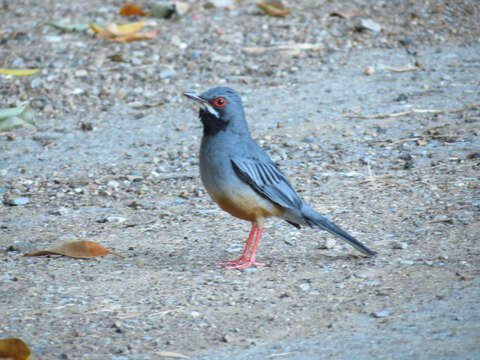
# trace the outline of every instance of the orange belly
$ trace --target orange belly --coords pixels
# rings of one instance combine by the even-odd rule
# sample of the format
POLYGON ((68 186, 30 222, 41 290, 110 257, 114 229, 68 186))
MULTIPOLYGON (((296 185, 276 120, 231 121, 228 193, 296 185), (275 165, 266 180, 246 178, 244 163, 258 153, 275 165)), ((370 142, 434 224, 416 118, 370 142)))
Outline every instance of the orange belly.
POLYGON ((253 196, 249 196, 225 194, 212 196, 215 202, 225 211, 238 218, 249 221, 254 222, 260 219, 273 216, 281 216, 285 210, 279 206, 272 203, 265 199, 260 198, 260 196, 255 194, 253 196))

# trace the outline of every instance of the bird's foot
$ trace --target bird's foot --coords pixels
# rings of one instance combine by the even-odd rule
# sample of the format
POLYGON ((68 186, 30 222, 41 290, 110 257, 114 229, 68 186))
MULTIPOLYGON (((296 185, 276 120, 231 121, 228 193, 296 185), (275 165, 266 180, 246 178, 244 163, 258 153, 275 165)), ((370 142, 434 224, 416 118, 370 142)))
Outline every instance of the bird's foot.
POLYGON ((251 266, 255 266, 262 267, 266 266, 266 264, 253 261, 249 259, 241 257, 241 258, 231 261, 217 263, 218 266, 222 266, 228 269, 245 269, 251 266))

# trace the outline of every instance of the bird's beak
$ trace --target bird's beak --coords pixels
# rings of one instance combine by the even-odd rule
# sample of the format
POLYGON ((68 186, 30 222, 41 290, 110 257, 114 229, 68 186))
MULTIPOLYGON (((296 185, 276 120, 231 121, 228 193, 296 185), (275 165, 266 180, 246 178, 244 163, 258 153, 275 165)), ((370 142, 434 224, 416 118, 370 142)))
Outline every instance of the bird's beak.
POLYGON ((191 99, 200 104, 201 108, 207 111, 218 118, 220 118, 220 117, 217 111, 210 105, 208 101, 193 93, 189 92, 187 92, 183 93, 183 95, 190 99, 191 99))

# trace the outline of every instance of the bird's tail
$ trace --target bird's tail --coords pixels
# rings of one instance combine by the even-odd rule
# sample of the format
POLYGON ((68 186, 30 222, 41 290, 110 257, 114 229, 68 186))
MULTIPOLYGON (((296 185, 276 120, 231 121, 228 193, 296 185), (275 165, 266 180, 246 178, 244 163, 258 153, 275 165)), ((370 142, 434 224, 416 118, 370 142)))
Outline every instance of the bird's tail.
POLYGON ((302 213, 308 225, 312 227, 319 227, 341 238, 348 243, 364 254, 370 256, 377 254, 364 245, 359 241, 336 225, 329 221, 314 210, 308 205, 305 202, 302 207, 302 213))

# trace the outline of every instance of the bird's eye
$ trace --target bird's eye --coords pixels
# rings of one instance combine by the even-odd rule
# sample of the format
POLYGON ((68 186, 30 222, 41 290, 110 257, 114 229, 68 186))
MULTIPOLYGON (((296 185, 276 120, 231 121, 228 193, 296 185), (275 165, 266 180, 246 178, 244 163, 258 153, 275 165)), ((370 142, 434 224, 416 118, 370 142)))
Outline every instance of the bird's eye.
POLYGON ((226 99, 222 97, 221 97, 214 99, 214 106, 218 108, 220 108, 224 107, 227 103, 226 99))

